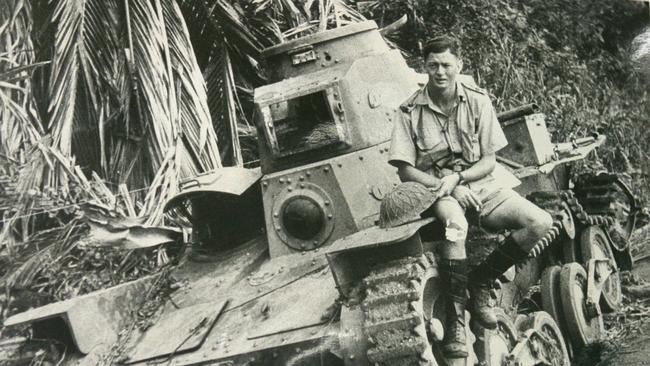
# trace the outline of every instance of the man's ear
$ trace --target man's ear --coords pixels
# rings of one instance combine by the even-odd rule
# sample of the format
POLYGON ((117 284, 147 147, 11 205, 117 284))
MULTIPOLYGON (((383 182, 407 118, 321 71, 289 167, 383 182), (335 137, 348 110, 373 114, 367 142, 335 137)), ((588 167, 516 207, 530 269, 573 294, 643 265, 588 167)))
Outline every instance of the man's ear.
POLYGON ((458 59, 458 73, 461 73, 463 69, 463 63, 462 59, 458 59))

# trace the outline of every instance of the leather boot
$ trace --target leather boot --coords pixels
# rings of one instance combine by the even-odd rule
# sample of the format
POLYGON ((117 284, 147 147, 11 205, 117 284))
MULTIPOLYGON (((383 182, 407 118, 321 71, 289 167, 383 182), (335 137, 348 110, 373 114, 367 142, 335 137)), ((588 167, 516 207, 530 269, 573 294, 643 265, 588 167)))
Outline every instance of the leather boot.
POLYGON ((492 296, 492 283, 489 281, 473 281, 469 286, 470 299, 469 297, 469 310, 472 315, 472 319, 478 322, 483 327, 491 330, 496 329, 498 320, 494 311, 495 300, 492 296))
POLYGON ((467 262, 464 258, 463 260, 442 260, 439 265, 441 277, 445 288, 450 297, 447 303, 446 331, 443 341, 443 352, 446 357, 451 358, 464 358, 468 357, 466 338, 465 313, 465 309, 467 297, 467 262))
POLYGON ((471 282, 470 289, 470 310, 475 320, 484 327, 488 329, 495 329, 497 326, 497 319, 494 309, 494 300, 490 294, 494 281, 502 274, 512 266, 518 263, 527 257, 528 253, 522 249, 510 235, 504 243, 496 249, 479 265, 472 270, 469 277, 471 282))

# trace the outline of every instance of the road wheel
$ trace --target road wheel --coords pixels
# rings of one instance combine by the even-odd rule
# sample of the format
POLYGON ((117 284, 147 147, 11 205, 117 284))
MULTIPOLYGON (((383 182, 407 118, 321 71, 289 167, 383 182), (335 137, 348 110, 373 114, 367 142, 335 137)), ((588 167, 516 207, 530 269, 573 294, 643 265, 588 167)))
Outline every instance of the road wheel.
MULTIPOLYGON (((580 242, 582 253, 582 257, 586 266, 590 259, 608 259, 615 260, 608 238, 604 231, 599 226, 589 226, 581 234, 580 242)), ((603 286, 600 304, 602 309, 605 313, 617 311, 621 304, 622 298, 621 282, 619 273, 618 271, 611 274, 605 282, 603 286)))
POLYGON ((518 336, 518 332, 513 319, 500 308, 495 309, 497 317, 497 328, 494 330, 489 330, 481 327, 476 331, 477 335, 477 341, 475 345, 475 349, 478 357, 483 362, 479 365, 492 366, 500 366, 505 364, 508 356, 517 342, 518 336))
POLYGON ((520 326, 521 336, 518 344, 516 345, 511 357, 513 362, 508 364, 528 365, 570 366, 570 360, 565 341, 563 336, 556 322, 547 312, 539 311, 529 315, 526 321, 522 322, 520 326))
POLYGON ((560 273, 560 290, 562 307, 564 318, 566 322, 566 329, 572 344, 575 350, 582 348, 586 345, 597 341, 601 339, 604 329, 602 314, 598 315, 594 310, 590 310, 587 305, 587 276, 583 267, 577 263, 570 263, 563 266, 560 273))

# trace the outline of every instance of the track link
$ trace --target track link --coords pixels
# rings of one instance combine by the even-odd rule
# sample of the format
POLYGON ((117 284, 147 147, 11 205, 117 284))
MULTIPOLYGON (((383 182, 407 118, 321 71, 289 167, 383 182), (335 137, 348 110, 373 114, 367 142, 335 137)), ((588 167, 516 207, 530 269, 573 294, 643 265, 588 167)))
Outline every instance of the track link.
POLYGON ((426 282, 435 275, 435 261, 430 252, 426 256, 405 258, 383 264, 375 268, 363 281, 366 287, 366 299, 361 303, 364 311, 364 331, 368 339, 369 347, 367 353, 368 358, 373 365, 423 366, 435 364, 431 348, 427 336, 425 315, 423 311, 423 296, 426 282))
MULTIPOLYGON (((602 182, 611 182, 615 179, 608 175, 607 177, 603 177, 599 180, 595 180, 595 185, 591 186, 596 188, 589 188, 575 189, 582 195, 580 200, 572 190, 550 191, 540 191, 531 193, 528 198, 537 205, 551 214, 553 218, 553 225, 547 234, 537 242, 531 251, 529 257, 535 257, 542 253, 546 248, 558 238, 560 233, 563 228, 563 215, 571 215, 579 222, 585 226, 599 225, 607 228, 615 224, 620 217, 616 215, 617 210, 611 209, 609 211, 601 209, 599 210, 593 209, 595 201, 601 204, 605 198, 603 195, 598 195, 594 193, 602 190, 602 182), (587 208, 583 204, 584 200, 588 203, 587 208)), ((607 197, 609 207, 615 207, 622 204, 620 195, 615 196, 607 192, 607 197)))

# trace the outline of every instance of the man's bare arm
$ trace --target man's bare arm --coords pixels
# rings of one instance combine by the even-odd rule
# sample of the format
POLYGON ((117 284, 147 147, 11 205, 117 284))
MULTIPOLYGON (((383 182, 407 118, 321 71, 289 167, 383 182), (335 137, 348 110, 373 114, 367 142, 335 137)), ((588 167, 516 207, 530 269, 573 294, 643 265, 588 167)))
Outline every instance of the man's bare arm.
POLYGON ((482 156, 474 165, 473 165, 466 170, 461 173, 465 182, 470 182, 478 180, 486 176, 491 173, 494 169, 496 164, 496 155, 493 153, 482 156))
POLYGON ((402 182, 417 182, 422 184, 427 187, 432 187, 436 188, 440 186, 440 179, 437 178, 418 169, 407 163, 403 162, 399 162, 397 166, 398 170, 398 174, 402 182))

